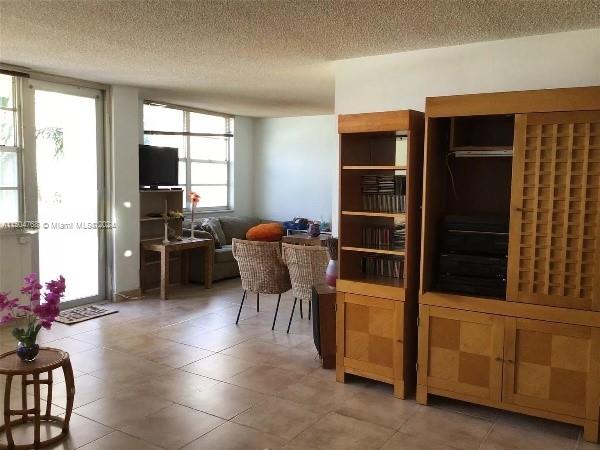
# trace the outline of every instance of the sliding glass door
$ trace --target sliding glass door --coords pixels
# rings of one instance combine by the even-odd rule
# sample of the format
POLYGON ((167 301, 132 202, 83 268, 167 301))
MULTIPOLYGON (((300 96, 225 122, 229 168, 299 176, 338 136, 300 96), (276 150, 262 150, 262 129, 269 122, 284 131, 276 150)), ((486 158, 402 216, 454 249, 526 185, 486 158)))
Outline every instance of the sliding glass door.
POLYGON ((41 281, 46 281, 62 274, 68 283, 64 299, 72 304, 105 299, 105 219, 103 128, 103 111, 102 92, 98 90, 28 80, 23 99, 30 105, 29 128, 24 131, 29 134, 25 157, 27 184, 30 194, 26 201, 28 218, 40 223, 34 252, 41 281))

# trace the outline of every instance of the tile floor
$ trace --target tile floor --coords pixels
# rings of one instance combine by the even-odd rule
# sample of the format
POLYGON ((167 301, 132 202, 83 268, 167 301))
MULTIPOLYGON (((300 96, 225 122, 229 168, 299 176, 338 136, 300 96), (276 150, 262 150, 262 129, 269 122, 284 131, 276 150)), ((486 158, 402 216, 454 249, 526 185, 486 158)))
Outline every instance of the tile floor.
MULTIPOLYGON (((176 291, 173 299, 164 302, 152 297, 118 304, 119 313, 72 326, 56 324, 50 332, 43 331, 39 339, 44 345, 61 348, 70 353, 76 378, 75 406, 69 439, 55 448, 79 448, 87 450, 164 449, 204 450, 209 449, 340 449, 344 450, 393 449, 600 449, 582 441, 580 428, 443 399, 433 399, 430 407, 423 407, 410 400, 395 400, 390 386, 353 377, 345 384, 336 383, 334 371, 321 370, 312 341, 311 322, 296 315, 289 336, 285 332, 292 302, 289 296, 283 298, 275 333, 270 331, 276 296, 261 296, 261 313, 256 312, 254 295, 246 302, 239 326, 234 325, 241 296, 239 279, 215 283, 212 290, 190 287, 176 291)), ((53 401, 59 414, 65 406, 64 383, 55 384, 53 401)), ((0 351, 12 350, 15 344, 7 328, 0 328, 0 351)), ((31 437, 31 428, 23 427, 15 435, 18 443, 31 437)), ((13 407, 20 406, 17 383, 13 389, 13 407)), ((42 430, 42 437, 56 434, 58 430, 49 426, 42 430)))

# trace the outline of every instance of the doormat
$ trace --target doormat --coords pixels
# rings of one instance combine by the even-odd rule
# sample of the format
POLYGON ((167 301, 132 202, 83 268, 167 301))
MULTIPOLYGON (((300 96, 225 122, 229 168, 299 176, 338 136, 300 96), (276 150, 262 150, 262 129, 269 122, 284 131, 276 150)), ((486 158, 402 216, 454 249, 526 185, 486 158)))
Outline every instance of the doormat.
POLYGON ((99 317, 117 313, 119 310, 109 309, 95 305, 84 305, 86 306, 75 307, 61 311, 59 315, 56 319, 56 321, 68 325, 82 322, 99 317))

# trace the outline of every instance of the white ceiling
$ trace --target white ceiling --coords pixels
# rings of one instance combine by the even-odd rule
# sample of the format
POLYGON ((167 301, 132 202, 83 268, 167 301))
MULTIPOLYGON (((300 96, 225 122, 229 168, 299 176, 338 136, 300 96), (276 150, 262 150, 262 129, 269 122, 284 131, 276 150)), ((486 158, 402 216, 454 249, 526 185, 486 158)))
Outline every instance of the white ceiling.
POLYGON ((60 1, 0 0, 0 61, 51 73, 107 83, 140 86, 145 98, 250 116, 278 116, 333 113, 334 85, 332 61, 355 57, 595 27, 600 27, 600 0, 409 0, 387 1, 300 0, 290 1, 263 0, 164 1, 134 0, 70 0, 60 1))

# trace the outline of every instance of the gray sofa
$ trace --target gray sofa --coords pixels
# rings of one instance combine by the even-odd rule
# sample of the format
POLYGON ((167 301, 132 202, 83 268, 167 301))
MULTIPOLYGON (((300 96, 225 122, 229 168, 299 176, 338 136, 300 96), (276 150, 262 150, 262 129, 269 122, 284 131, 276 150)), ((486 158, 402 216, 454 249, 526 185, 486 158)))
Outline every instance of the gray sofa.
MULTIPOLYGON (((237 263, 233 257, 231 243, 233 238, 245 239, 246 232, 252 227, 262 222, 259 219, 250 217, 228 216, 223 216, 218 218, 226 238, 226 243, 220 249, 215 249, 213 275, 213 281, 215 281, 239 276, 239 269, 237 263)), ((190 280, 198 283, 203 282, 203 255, 199 252, 192 252, 190 256, 190 263, 191 267, 190 280)), ((198 230, 202 219, 198 219, 195 225, 195 236, 200 237, 213 238, 208 232, 198 230)), ((183 225, 184 229, 184 235, 189 236, 190 234, 191 223, 186 221, 183 225)))

